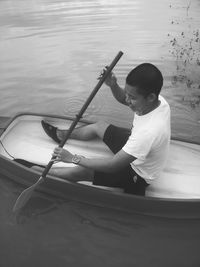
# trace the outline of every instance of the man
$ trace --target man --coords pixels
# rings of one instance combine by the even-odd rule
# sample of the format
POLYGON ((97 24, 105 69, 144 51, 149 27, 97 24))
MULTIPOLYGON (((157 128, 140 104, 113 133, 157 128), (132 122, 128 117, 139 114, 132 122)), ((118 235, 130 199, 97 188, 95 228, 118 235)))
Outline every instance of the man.
MULTIPOLYGON (((77 164, 76 168, 51 168, 50 173, 61 177, 75 181, 82 180, 92 180, 94 185, 99 185, 119 187, 123 188, 125 192, 140 195, 145 195, 146 188, 154 179, 158 178, 165 164, 168 152, 170 137, 170 107, 164 98, 159 95, 163 84, 163 78, 161 72, 153 65, 149 63, 144 63, 133 69, 128 75, 126 79, 125 90, 118 85, 116 77, 112 72, 105 82, 111 89, 114 96, 119 102, 130 107, 134 114, 133 126, 130 132, 105 122, 99 122, 75 129, 70 137, 82 140, 88 140, 98 136, 103 140, 115 155, 104 158, 86 158, 80 155, 74 155, 62 148, 56 148, 53 154, 56 158, 56 161, 60 161, 77 164)), ((46 133, 58 143, 67 132, 64 130, 60 130, 42 121, 42 125, 46 133)))

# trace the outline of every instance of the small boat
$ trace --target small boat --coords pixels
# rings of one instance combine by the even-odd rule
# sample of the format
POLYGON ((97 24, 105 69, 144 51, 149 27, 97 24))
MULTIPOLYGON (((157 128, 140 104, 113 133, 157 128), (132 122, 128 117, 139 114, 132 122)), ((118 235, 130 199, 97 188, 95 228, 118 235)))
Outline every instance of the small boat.
MULTIPOLYGON (((92 183, 81 181, 77 183, 56 177, 48 174, 44 182, 39 185, 37 190, 59 197, 72 200, 131 213, 137 213, 145 215, 156 216, 171 218, 200 218, 200 144, 187 142, 182 140, 172 139, 170 145, 170 151, 166 167, 163 171, 161 177, 152 183, 147 189, 145 197, 127 194, 118 188, 111 188, 99 186, 93 186, 92 183)), ((46 135, 41 125, 41 120, 44 120, 61 129, 65 129, 69 128, 73 120, 71 117, 51 115, 47 114, 21 113, 12 118, 0 117, 0 172, 1 176, 15 181, 28 188, 37 181, 40 175, 37 171, 18 162, 13 159, 19 159, 46 166, 51 158, 52 152, 57 145, 53 140, 46 135)), ((69 139, 64 147, 73 153, 80 154, 87 157, 99 157, 113 154, 108 147, 99 139, 88 141, 82 141, 69 139)), ((73 167, 76 165, 60 162, 55 166, 66 167, 73 167)), ((92 123, 81 119, 77 126, 92 123)))

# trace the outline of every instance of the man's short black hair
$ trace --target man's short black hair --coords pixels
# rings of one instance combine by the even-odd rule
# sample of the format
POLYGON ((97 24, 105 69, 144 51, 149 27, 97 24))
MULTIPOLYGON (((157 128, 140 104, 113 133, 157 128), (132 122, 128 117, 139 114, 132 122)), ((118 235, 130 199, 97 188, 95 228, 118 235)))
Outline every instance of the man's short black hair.
POLYGON ((126 83, 131 86, 137 87, 138 89, 138 93, 146 97, 150 94, 153 93, 157 95, 155 96, 158 96, 160 92, 163 85, 163 78, 162 74, 158 68, 152 64, 150 63, 144 63, 139 65, 131 71, 128 75, 126 79, 126 83))

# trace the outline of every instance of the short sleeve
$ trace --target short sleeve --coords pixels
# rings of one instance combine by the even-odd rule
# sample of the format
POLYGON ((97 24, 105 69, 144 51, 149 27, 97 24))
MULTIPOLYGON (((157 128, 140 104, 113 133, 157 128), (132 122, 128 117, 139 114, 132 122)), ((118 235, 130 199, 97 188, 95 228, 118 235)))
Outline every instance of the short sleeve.
POLYGON ((150 151, 155 137, 150 131, 144 131, 146 132, 140 131, 139 131, 136 133, 133 131, 129 138, 127 142, 122 149, 127 153, 133 156, 138 159, 143 160, 145 160, 146 157, 150 151))

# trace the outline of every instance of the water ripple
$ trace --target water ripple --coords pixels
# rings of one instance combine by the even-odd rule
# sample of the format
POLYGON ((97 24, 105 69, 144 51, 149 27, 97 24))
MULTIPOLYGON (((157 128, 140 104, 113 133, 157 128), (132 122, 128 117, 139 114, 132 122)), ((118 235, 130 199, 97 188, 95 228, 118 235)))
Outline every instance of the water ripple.
MULTIPOLYGON (((162 70, 165 80, 165 89, 162 93, 167 97, 174 111, 173 117, 173 128, 177 125, 176 121, 181 117, 181 122, 178 127, 178 131, 182 132, 188 122, 188 109, 193 118, 192 122, 195 130, 199 120, 198 98, 193 106, 194 90, 198 91, 199 84, 198 67, 189 65, 190 80, 196 80, 189 89, 185 83, 179 84, 172 83, 173 77, 177 77, 177 66, 176 57, 171 53, 172 49, 170 42, 173 38, 177 39, 179 47, 185 45, 180 38, 180 33, 184 31, 190 37, 191 28, 196 31, 199 27, 199 1, 194 0, 188 9, 188 1, 177 0, 172 3, 168 0, 154 0, 150 1, 144 0, 124 0, 85 0, 69 1, 57 0, 2 0, 0 4, 0 36, 1 40, 0 51, 0 66, 1 82, 0 86, 1 98, 1 115, 23 111, 51 112, 57 114, 75 114, 96 83, 96 78, 104 66, 109 64, 118 51, 122 50, 124 54, 114 70, 117 76, 119 84, 123 87, 127 73, 134 67, 143 62, 152 62, 162 70)), ((88 118, 105 119, 118 124, 128 123, 132 114, 114 101, 111 92, 103 85, 85 114, 88 118)))

